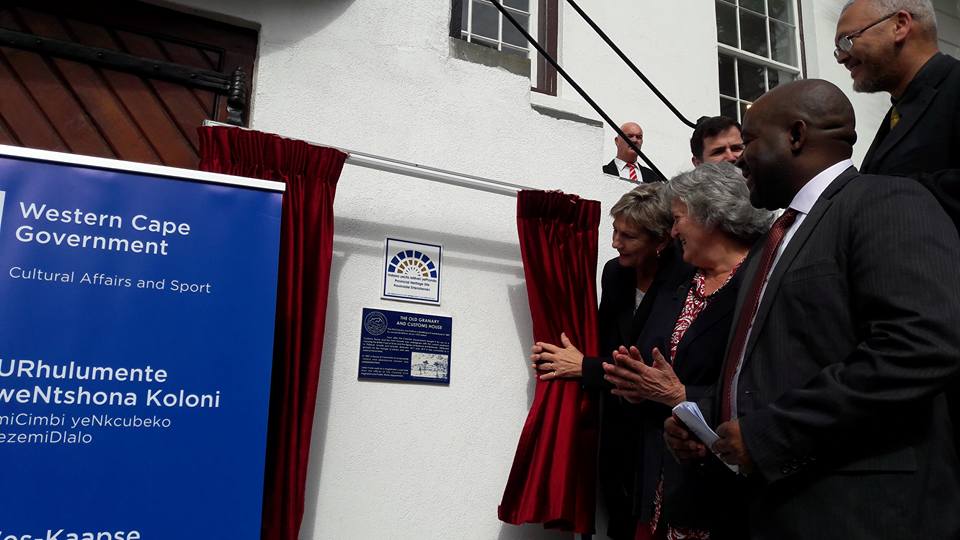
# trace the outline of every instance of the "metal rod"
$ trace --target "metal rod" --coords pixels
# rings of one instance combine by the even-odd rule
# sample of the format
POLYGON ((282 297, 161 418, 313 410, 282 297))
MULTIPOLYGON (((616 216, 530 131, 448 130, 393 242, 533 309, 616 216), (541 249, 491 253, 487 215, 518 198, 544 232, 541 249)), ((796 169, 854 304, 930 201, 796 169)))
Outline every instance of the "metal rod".
POLYGON ((196 88, 210 90, 219 94, 225 94, 231 90, 230 75, 217 72, 169 62, 141 57, 109 49, 99 48, 11 30, 0 27, 0 45, 85 63, 144 77, 161 79, 196 88))
POLYGON ((631 69, 649 88, 680 121, 691 128, 695 128, 696 124, 687 119, 655 86, 638 68, 591 18, 584 12, 574 0, 567 0, 567 2, 601 38, 631 69))
POLYGON ((614 130, 622 140, 642 158, 645 163, 661 178, 665 178, 657 166, 649 159, 641 151, 625 134, 620 128, 568 74, 557 62, 519 23, 501 4, 499 0, 491 0, 491 3, 538 51, 563 77, 578 93, 614 130))
MULTIPOLYGON (((347 164, 448 184, 487 192, 515 197, 519 191, 535 189, 529 187, 456 172, 391 158, 311 141, 303 141, 310 144, 334 148, 348 154, 347 164)), ((242 129, 247 128, 210 120, 203 120, 203 126, 218 126, 242 129)))

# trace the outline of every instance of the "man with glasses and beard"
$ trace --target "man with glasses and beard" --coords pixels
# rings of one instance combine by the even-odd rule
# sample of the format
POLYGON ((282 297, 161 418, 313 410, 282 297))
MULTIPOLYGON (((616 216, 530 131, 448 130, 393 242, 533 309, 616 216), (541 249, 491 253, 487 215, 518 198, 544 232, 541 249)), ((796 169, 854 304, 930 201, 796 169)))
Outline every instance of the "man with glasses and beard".
MULTIPOLYGON (((854 90, 860 92, 886 92, 890 94, 892 105, 881 125, 860 168, 862 173, 907 176, 917 180, 932 192, 956 225, 960 226, 960 61, 938 51, 936 14, 930 0, 851 0, 846 4, 837 23, 834 54, 838 62, 850 71, 854 90)), ((955 446, 960 450, 960 381, 950 391, 950 412, 954 426, 955 446)))

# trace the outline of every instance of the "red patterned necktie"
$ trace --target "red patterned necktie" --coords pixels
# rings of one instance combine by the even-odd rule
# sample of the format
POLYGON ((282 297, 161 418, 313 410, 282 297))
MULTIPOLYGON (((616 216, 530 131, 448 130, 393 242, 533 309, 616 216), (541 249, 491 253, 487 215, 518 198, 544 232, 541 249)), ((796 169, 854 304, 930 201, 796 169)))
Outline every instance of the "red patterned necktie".
POLYGON ((732 337, 727 353, 722 382, 721 423, 730 420, 734 396, 732 392, 734 379, 746 342, 747 335, 758 308, 762 289, 773 264, 776 254, 786 232, 794 222, 798 214, 796 210, 788 208, 773 224, 767 236, 759 265, 753 279, 738 318, 735 332, 732 337))
POLYGON ((634 163, 627 163, 627 166, 629 170, 629 178, 632 180, 637 181, 638 177, 636 171, 636 167, 634 163))

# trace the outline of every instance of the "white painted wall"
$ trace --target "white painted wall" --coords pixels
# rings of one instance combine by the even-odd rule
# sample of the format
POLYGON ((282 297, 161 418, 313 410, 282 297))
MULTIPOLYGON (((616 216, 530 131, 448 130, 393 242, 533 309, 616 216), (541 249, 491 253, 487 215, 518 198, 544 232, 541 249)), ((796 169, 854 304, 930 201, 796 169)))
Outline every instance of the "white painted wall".
MULTIPOLYGON (((335 202, 336 230, 327 323, 308 483, 303 539, 569 538, 573 535, 543 531, 541 526, 514 527, 498 522, 497 511, 534 389, 527 358, 532 336, 517 237, 515 199, 347 165, 342 173, 335 202), (450 387, 357 381, 362 307, 446 314, 454 318, 450 387), (435 308, 379 300, 384 238, 388 235, 444 245, 442 306, 435 308)), ((630 185, 599 173, 601 128, 545 116, 531 109, 528 79, 500 70, 448 57, 449 0, 422 0, 401 5, 383 0, 326 1, 320 2, 193 1, 192 5, 262 25, 252 128, 544 189, 560 189, 603 201, 604 213, 630 185)), ((603 260, 609 257, 609 218, 602 225, 603 260)))
MULTIPOLYGON (((719 113, 716 26, 713 0, 686 0, 668 3, 645 0, 633 1, 619 0, 600 2, 578 2, 580 6, 679 110, 692 122, 702 115, 719 113)), ((679 121, 646 86, 566 3, 561 1, 562 10, 560 39, 562 64, 595 101, 619 124, 636 120, 644 129, 643 151, 668 178, 691 167, 689 141, 692 130, 679 121)), ((604 131, 604 152, 594 160, 597 167, 608 162, 616 153, 613 130, 607 126, 604 131)), ((577 92, 567 84, 561 84, 561 98, 580 103, 577 92)))
MULTIPOLYGON (((531 331, 516 231, 515 199, 347 166, 341 177, 335 205, 336 231, 324 354, 314 430, 302 539, 433 538, 481 539, 568 538, 572 535, 544 532, 539 526, 511 527, 498 522, 496 512, 534 389, 526 360, 531 331), (453 316, 452 366, 450 387, 357 381, 360 317, 364 306, 453 316), (443 303, 438 309, 380 301, 383 240, 387 235, 444 245, 443 303)), ((261 42, 254 90, 252 128, 544 189, 560 189, 603 201, 604 213, 629 186, 598 173, 613 154, 612 130, 542 115, 530 107, 529 80, 501 70, 451 58, 448 44, 449 0, 423 0, 399 4, 382 0, 274 0, 179 0, 204 12, 261 26, 261 42)), ((589 3, 590 13, 688 117, 718 113, 715 25, 712 0, 684 0, 673 3, 621 0, 589 3)), ((689 168, 689 129, 678 122, 577 17, 566 9, 562 14, 562 63, 616 119, 639 120, 647 132, 644 147, 668 176, 689 168)), ((849 76, 832 59, 834 24, 843 0, 803 0, 809 76, 827 78, 849 91, 849 76)), ((885 96, 852 95, 860 122, 859 162, 887 105, 885 96)), ((582 112, 585 106, 563 83, 560 98, 547 101, 554 107, 582 112)), ((608 217, 601 224, 601 262, 610 257, 608 217)))
POLYGON ((935 7, 938 24, 938 32, 941 51, 956 57, 960 55, 960 3, 956 0, 934 0, 933 3, 935 7))

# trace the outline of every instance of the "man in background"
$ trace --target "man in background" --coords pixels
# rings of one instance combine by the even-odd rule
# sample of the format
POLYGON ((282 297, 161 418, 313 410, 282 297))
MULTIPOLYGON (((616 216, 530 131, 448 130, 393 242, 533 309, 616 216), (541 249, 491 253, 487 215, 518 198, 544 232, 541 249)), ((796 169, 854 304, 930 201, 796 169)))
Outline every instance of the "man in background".
MULTIPOLYGON (((666 180, 652 170, 637 163, 638 154, 619 135, 614 138, 617 149, 617 154, 615 158, 601 169, 604 173, 628 179, 638 183, 646 183, 666 180)), ((643 140, 643 131, 639 124, 631 121, 622 125, 620 129, 639 150, 642 146, 643 140)))
MULTIPOLYGON (((882 122, 861 166, 862 173, 908 176, 917 180, 931 191, 956 224, 960 224, 960 61, 939 51, 935 13, 931 0, 851 0, 845 7, 837 23, 834 54, 838 62, 849 70, 855 92, 885 92, 890 94, 892 105, 882 122)), ((960 380, 950 389, 950 414, 953 420, 955 445, 960 450, 960 380)))
POLYGON ((743 144, 740 126, 734 119, 724 116, 700 117, 690 140, 690 144, 692 155, 692 164, 696 167, 703 163, 715 163, 724 161, 735 164, 743 150, 743 144))

